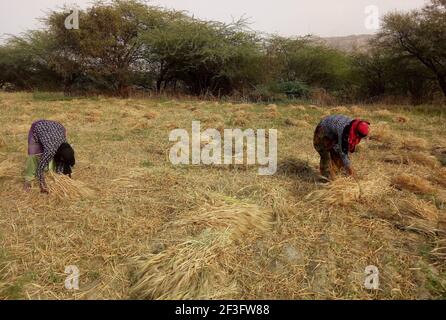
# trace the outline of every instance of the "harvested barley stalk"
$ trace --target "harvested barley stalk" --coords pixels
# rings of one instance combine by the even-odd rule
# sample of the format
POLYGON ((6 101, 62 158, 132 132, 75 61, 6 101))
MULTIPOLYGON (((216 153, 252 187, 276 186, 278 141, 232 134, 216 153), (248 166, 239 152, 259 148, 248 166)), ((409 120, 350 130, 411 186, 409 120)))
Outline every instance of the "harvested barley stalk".
POLYGON ((421 177, 403 173, 396 176, 392 178, 392 186, 400 190, 407 190, 414 193, 419 194, 435 194, 436 192, 435 188, 431 185, 429 181, 421 177))
POLYGON ((141 299, 165 299, 169 300, 186 299, 221 299, 229 296, 235 292, 236 287, 234 282, 230 279, 228 274, 220 264, 225 261, 224 256, 231 253, 232 247, 228 245, 230 241, 228 232, 213 232, 205 231, 198 237, 175 245, 159 253, 135 258, 135 271, 134 275, 137 280, 131 288, 131 296, 141 299))
POLYGON ((50 194, 54 195, 59 198, 77 199, 80 198, 90 198, 94 196, 94 191, 85 185, 83 182, 72 179, 67 176, 54 173, 50 172, 47 176, 47 183, 50 194))
POLYGON ((446 168, 441 168, 433 173, 430 178, 432 181, 442 186, 442 187, 446 187, 446 168))
POLYGON ((401 214, 402 214, 416 218, 419 218, 437 223, 439 217, 439 213, 437 208, 432 204, 428 202, 414 198, 415 199, 406 199, 402 201, 398 207, 401 214))
POLYGON ((332 113, 348 113, 350 111, 347 107, 343 106, 336 106, 338 107, 331 108, 329 111, 332 113))
POLYGON ((406 137, 402 139, 401 143, 401 147, 402 149, 411 150, 416 150, 420 151, 421 150, 425 150, 428 148, 428 144, 426 140, 422 138, 414 137, 406 137))
POLYGON ((385 109, 381 109, 374 112, 374 113, 379 116, 384 117, 391 116, 392 114, 389 110, 385 109))
POLYGON ((172 222, 171 225, 175 227, 198 228, 202 229, 207 228, 224 230, 227 229, 231 231, 231 235, 235 241, 241 239, 247 236, 253 235, 257 232, 265 232, 273 227, 272 212, 263 209, 256 205, 248 204, 239 204, 215 206, 206 206, 202 208, 197 212, 192 213, 179 220, 172 222))
POLYGON ((1 162, 0 163, 0 178, 3 177, 20 177, 21 175, 20 169, 19 168, 16 164, 9 160, 5 160, 1 162))
POLYGON ((5 147, 6 146, 6 142, 4 138, 1 136, 0 137, 0 148, 5 147))
POLYGON ((366 114, 367 111, 366 110, 362 108, 357 106, 353 106, 352 108, 351 106, 351 111, 353 114, 358 116, 366 114))
POLYGON ((371 179, 367 179, 360 181, 347 177, 343 177, 335 180, 330 183, 323 188, 315 191, 305 197, 312 202, 322 202, 329 205, 336 205, 347 206, 354 202, 362 202, 371 203, 387 193, 389 190, 388 183, 384 177, 375 177, 371 179))
POLYGON ((382 161, 397 164, 405 164, 403 165, 418 164, 426 167, 433 168, 438 168, 439 164, 438 160, 434 157, 428 154, 424 153, 417 153, 414 152, 410 153, 403 153, 398 155, 394 155, 390 154, 385 156, 382 161))

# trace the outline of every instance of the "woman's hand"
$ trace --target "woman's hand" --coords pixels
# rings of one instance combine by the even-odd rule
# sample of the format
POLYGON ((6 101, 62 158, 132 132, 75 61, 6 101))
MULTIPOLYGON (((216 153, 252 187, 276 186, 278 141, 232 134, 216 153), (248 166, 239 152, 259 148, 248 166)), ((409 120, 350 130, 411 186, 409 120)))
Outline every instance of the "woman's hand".
POLYGON ((30 192, 31 188, 32 187, 31 182, 27 181, 25 181, 23 188, 25 192, 30 192))
POLYGON ((356 173, 355 172, 351 166, 349 166, 349 168, 348 166, 346 170, 348 175, 349 176, 350 176, 354 178, 356 177, 356 173))
POLYGON ((45 187, 41 186, 40 188, 40 192, 43 194, 49 194, 49 190, 45 187))

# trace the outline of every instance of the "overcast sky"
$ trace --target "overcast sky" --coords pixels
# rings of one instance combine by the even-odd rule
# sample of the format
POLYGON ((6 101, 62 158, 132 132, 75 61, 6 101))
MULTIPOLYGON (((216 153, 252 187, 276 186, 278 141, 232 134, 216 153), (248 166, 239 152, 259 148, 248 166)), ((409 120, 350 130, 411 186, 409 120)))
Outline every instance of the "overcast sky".
MULTIPOLYGON (((249 19, 251 28, 257 30, 269 33, 276 33, 287 36, 311 34, 323 36, 341 36, 355 34, 373 33, 374 31, 366 28, 364 22, 366 17, 365 8, 374 4, 379 10, 380 14, 395 10, 408 10, 422 6, 427 0, 272 0, 268 1, 260 0, 152 0, 148 3, 176 9, 185 10, 199 18, 230 22, 234 19, 244 16, 249 19)), ((90 0, 0 0, 0 37, 6 34, 18 34, 29 29, 38 28, 39 24, 38 18, 43 16, 48 10, 56 8, 66 3, 71 4, 76 4, 83 8, 93 1, 90 0)))

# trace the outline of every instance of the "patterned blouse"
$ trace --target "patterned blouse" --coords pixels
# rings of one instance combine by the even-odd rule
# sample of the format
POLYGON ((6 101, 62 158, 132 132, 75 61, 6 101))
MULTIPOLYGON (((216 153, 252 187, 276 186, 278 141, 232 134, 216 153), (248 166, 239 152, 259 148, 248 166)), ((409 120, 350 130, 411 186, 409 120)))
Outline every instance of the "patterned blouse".
MULTIPOLYGON (((41 145, 43 151, 39 163, 36 174, 38 180, 41 187, 46 187, 44 175, 44 169, 48 166, 50 162, 54 157, 57 151, 62 143, 66 142, 66 130, 63 125, 57 122, 48 120, 40 120, 33 123, 31 127, 30 133, 30 137, 37 143, 41 145)), ((60 173, 63 169, 58 166, 55 170, 60 173)))
POLYGON ((352 123, 353 119, 343 115, 333 115, 323 118, 319 125, 324 129, 325 136, 336 142, 333 148, 341 157, 345 168, 350 166, 350 162, 348 154, 348 141, 344 140, 348 139, 348 134, 344 134, 346 130, 350 125, 352 123))

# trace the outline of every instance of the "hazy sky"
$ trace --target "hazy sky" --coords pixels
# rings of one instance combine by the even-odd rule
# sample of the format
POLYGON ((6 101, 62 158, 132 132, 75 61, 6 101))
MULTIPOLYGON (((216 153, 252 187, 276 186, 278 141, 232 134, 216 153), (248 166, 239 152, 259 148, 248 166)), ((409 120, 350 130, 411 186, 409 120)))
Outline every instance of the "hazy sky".
MULTIPOLYGON (((312 34, 323 36, 337 36, 368 33, 373 33, 373 30, 367 30, 364 24, 366 15, 364 11, 367 6, 374 5, 379 9, 381 15, 387 12, 395 10, 408 10, 422 6, 427 0, 274 0, 270 1, 252 0, 153 0, 148 3, 176 9, 185 10, 199 18, 230 22, 234 19, 244 16, 249 19, 251 28, 269 33, 277 33, 286 36, 312 34)), ((0 0, 0 37, 5 34, 16 34, 39 26, 38 18, 43 16, 46 11, 53 9, 65 3, 78 5, 85 8, 92 0, 0 0)))

